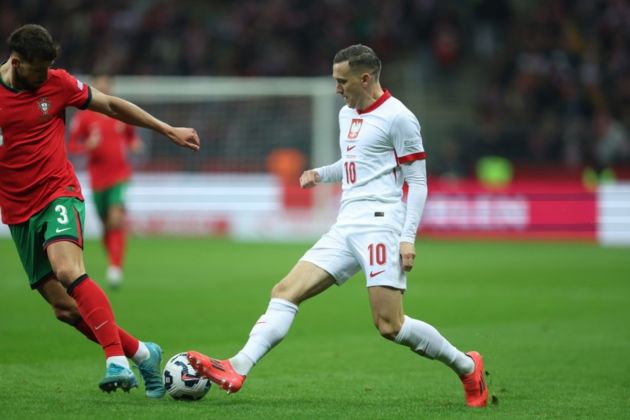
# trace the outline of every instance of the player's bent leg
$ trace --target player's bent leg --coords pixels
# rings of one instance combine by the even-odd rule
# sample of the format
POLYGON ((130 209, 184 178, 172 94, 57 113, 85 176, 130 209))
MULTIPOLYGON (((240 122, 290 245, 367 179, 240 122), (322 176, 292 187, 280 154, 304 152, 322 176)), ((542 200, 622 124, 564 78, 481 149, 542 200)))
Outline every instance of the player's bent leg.
POLYGON ((149 352, 149 357, 141 363, 137 365, 143 379, 145 386, 145 393, 148 398, 161 398, 165 393, 165 389, 161 370, 162 350, 160 346, 154 343, 146 342, 145 345, 149 352))
POLYGON ((57 319, 62 322, 72 325, 74 325, 81 320, 81 317, 74 299, 67 294, 66 290, 54 276, 51 276, 50 278, 39 285, 37 289, 40 294, 50 305, 57 319))
POLYGON ((272 297, 266 312, 260 317, 251 330, 247 343, 235 356, 227 360, 214 359, 196 351, 190 351, 186 354, 191 364, 199 374, 211 380, 229 393, 239 392, 247 375, 256 363, 286 336, 297 312, 299 303, 325 290, 335 282, 331 275, 314 264, 306 261, 299 261, 293 268, 272 290, 272 297))
POLYGON ((402 303, 402 290, 384 286, 375 286, 367 288, 369 296, 373 322, 375 326, 378 330, 382 337, 392 341, 397 337, 402 326, 404 317, 402 303))
POLYGON ((211 358, 197 351, 187 351, 187 357, 189 361, 198 374, 207 378, 229 393, 235 393, 240 390, 246 377, 236 372, 229 360, 222 360, 211 358))
POLYGON ((295 265, 283 279, 273 287, 271 294, 272 298, 278 298, 283 299, 298 305, 304 301, 326 290, 335 283, 335 279, 326 271, 311 262, 300 260, 295 265))
POLYGON ((477 351, 470 351, 465 354, 472 359, 474 363, 474 370, 469 374, 460 376, 464 388, 467 405, 471 407, 486 407, 489 393, 486 383, 483 358, 477 351))

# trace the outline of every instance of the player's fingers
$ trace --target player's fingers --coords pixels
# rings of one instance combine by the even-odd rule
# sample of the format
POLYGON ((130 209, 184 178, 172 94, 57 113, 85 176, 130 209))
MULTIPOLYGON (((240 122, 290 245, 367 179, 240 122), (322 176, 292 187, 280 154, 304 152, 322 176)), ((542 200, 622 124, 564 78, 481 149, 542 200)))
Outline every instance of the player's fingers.
POLYGON ((413 268, 415 256, 413 255, 404 255, 402 259, 403 261, 403 267, 404 271, 409 272, 413 268))

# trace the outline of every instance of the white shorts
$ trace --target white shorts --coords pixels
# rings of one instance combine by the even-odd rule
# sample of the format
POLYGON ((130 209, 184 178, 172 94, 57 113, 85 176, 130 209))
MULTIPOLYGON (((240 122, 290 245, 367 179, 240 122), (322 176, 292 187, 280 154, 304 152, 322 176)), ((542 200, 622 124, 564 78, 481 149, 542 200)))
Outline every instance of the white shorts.
POLYGON ((406 289, 406 274, 402 268, 399 245, 400 239, 400 234, 391 229, 385 227, 365 226, 352 226, 335 224, 312 248, 305 253, 301 260, 311 262, 332 275, 338 285, 341 285, 361 269, 364 273, 367 287, 378 286, 387 286, 402 290, 406 289))

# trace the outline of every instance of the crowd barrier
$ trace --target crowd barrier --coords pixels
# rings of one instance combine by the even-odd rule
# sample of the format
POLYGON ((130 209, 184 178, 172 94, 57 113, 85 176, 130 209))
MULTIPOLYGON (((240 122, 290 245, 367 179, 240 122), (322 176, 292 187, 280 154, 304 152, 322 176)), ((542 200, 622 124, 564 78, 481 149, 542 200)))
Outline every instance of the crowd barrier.
MULTIPOLYGON (((335 219, 340 190, 335 187, 302 190, 295 185, 285 185, 275 177, 263 174, 137 174, 130 184, 127 194, 128 219, 130 230, 136 235, 203 235, 226 236, 242 240, 276 240, 283 241, 312 240, 325 232, 335 219)), ((453 182, 436 179, 429 183, 429 196, 421 224, 420 236, 444 238, 476 238, 481 239, 504 238, 518 240, 573 240, 625 245, 630 244, 630 183, 616 183, 590 189, 577 182, 561 181, 519 181, 505 187, 485 187, 474 181, 453 182)), ((101 229, 91 201, 91 190, 84 186, 86 201, 86 237, 96 237, 101 229)), ((0 235, 9 236, 8 229, 3 225, 0 229, 0 235)), ((85 174, 79 174, 82 185, 87 186, 85 174)))

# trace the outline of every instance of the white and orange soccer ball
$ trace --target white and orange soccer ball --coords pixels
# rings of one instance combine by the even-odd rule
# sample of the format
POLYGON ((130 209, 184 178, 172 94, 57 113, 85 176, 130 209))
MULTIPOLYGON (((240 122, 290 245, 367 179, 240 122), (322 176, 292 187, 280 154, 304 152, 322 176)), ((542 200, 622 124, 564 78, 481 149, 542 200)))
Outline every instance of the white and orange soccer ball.
POLYGON ((177 400, 198 400, 204 397, 210 389, 211 383, 209 380, 198 375, 194 368, 190 364, 185 353, 179 353, 170 358, 166 364, 163 372, 163 376, 166 392, 173 398, 177 400))

